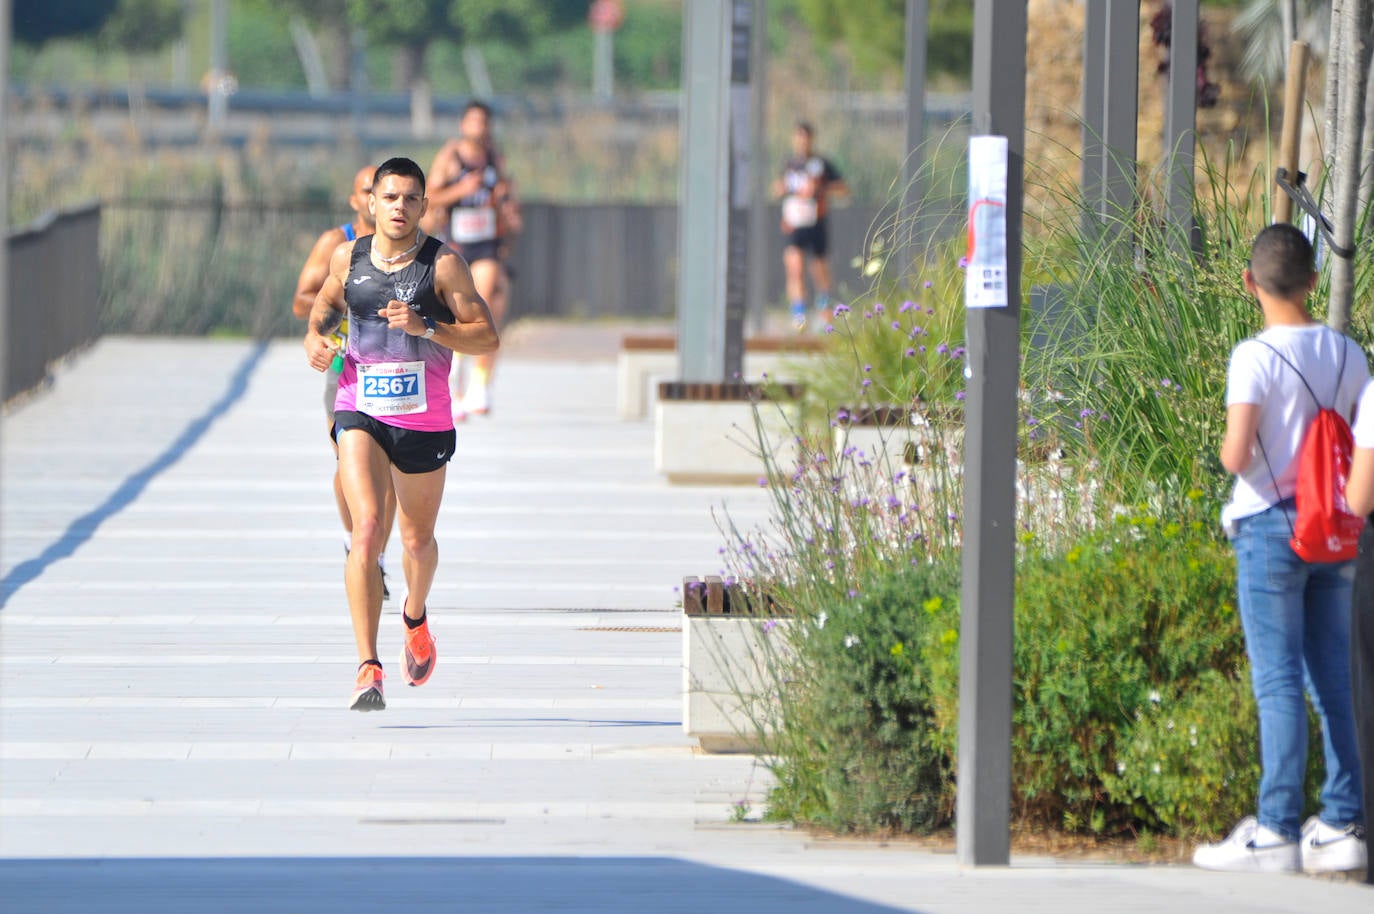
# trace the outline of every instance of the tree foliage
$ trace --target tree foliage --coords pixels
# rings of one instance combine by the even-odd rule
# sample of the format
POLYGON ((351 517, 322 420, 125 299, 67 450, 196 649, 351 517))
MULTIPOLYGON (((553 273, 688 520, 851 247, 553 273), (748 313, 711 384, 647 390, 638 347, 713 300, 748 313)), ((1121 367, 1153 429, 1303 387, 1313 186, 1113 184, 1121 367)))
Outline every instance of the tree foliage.
POLYGON ((12 36, 16 41, 32 45, 39 45, 56 38, 88 36, 98 31, 114 13, 118 0, 67 0, 61 3, 54 3, 49 0, 12 0, 12 36))
POLYGON ((100 44, 135 53, 144 53, 156 51, 168 46, 179 38, 183 31, 185 6, 178 0, 118 0, 117 8, 104 25, 99 34, 100 44))
MULTIPOLYGON (((784 0, 782 11, 785 16, 793 12, 813 35, 818 48, 824 50, 842 49, 857 71, 875 75, 900 75, 904 64, 906 38, 905 21, 907 0, 784 0)), ((966 77, 971 66, 972 6, 967 0, 931 0, 928 6, 927 37, 927 71, 966 77)))

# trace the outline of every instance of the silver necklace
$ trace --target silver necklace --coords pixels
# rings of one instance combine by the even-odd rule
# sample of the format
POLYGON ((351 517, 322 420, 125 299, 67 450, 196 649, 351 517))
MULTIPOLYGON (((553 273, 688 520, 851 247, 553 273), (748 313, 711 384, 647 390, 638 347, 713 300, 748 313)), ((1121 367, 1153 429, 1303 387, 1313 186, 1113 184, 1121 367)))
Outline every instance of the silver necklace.
POLYGON ((389 266, 416 251, 420 245, 423 239, 423 233, 417 232, 415 243, 409 248, 391 257, 387 257, 380 254, 374 247, 374 251, 379 261, 389 266))

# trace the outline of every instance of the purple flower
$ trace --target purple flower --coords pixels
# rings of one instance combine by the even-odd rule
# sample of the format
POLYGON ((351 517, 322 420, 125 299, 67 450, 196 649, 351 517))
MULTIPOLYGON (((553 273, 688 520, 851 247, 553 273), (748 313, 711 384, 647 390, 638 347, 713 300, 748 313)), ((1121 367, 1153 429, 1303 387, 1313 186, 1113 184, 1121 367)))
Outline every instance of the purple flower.
POLYGON ((757 481, 760 488, 761 487, 767 487, 769 481, 764 477, 759 477, 757 481))
POLYGON ((762 631, 765 633, 771 632, 777 625, 776 620, 770 619, 766 619, 761 624, 762 631))
POLYGON ((1034 417, 1029 417, 1026 424, 1028 428, 1034 428, 1039 424, 1039 420, 1034 417))
POLYGON ((955 399, 959 401, 963 401, 966 397, 966 391, 958 391, 955 395, 955 399))
POLYGON ((869 388, 872 384, 872 380, 865 378, 862 382, 862 388, 869 388))
POLYGON ((960 346, 955 348, 951 353, 951 357, 954 358, 959 359, 964 357, 967 351, 965 347, 960 346))
POLYGON ((833 308, 833 313, 836 315, 846 314, 850 312, 850 308, 844 304, 838 304, 833 308))
POLYGON ((863 372, 867 373, 871 372, 873 366, 870 364, 866 364, 863 368, 863 372))
POLYGON ((927 279, 923 284, 923 288, 928 289, 932 288, 933 282, 927 279))
POLYGON ((907 300, 899 307, 899 313, 906 313, 918 307, 914 301, 907 300))
POLYGON ((848 420, 850 416, 849 412, 842 408, 837 411, 836 415, 836 419, 841 421, 848 420))
POLYGON ((871 319, 873 316, 873 312, 866 310, 863 315, 865 319, 871 319))
POLYGON ((1086 408, 1080 411, 1080 419, 1087 418, 1095 415, 1095 411, 1089 408, 1086 408))
POLYGON ((908 348, 905 352, 905 357, 914 357, 916 354, 916 349, 908 348))
POLYGON ((901 325, 899 321, 894 320, 891 324, 891 328, 895 331, 901 330, 901 325))
POLYGON ((827 324, 824 328, 824 334, 833 334, 835 331, 833 324, 827 324))
POLYGON ((927 348, 924 344, 917 347, 919 352, 924 354, 927 350, 927 348))
POLYGON ((961 256, 958 261, 958 266, 960 270, 967 269, 969 261, 967 256, 961 256))
POLYGON ((873 309, 876 314, 883 314, 885 311, 884 305, 881 303, 876 303, 873 309))
POLYGON ((853 598, 859 596, 860 592, 856 589, 850 589, 848 592, 848 597, 853 598))
POLYGON ((1172 381, 1167 378, 1161 379, 1160 385, 1166 389, 1174 386, 1172 381))
POLYGON ((936 353, 943 355, 948 354, 950 350, 947 344, 942 342, 936 348, 936 353))

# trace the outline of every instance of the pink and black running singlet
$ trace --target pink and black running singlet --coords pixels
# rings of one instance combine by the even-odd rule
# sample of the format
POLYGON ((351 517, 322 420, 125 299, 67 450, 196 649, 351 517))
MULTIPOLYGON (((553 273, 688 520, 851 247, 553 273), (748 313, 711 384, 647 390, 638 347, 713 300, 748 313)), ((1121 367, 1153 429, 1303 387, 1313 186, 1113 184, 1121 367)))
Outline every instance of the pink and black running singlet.
POLYGON ((414 311, 439 323, 455 323, 453 314, 439 299, 434 287, 435 259, 443 244, 435 237, 426 238, 413 262, 389 274, 379 269, 371 262, 370 253, 374 236, 364 236, 355 243, 345 289, 349 328, 346 355, 335 404, 336 411, 358 411, 394 427, 419 431, 446 431, 453 428, 448 380, 453 351, 434 342, 389 327, 387 321, 377 313, 393 299, 408 302, 414 311))

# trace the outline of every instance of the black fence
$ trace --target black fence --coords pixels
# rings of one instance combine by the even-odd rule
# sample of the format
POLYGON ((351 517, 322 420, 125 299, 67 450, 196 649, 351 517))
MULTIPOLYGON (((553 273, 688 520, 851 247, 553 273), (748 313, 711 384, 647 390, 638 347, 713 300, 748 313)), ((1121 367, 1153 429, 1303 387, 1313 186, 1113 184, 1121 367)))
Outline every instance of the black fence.
POLYGON ((101 210, 98 204, 75 210, 46 216, 30 227, 10 232, 7 243, 9 261, 6 324, 5 372, 3 395, 4 401, 44 383, 53 362, 95 341, 102 331, 100 247, 101 210))
MULTIPOLYGON (((99 292, 102 329, 115 333, 193 335, 228 333, 264 338, 296 334, 303 329, 290 310, 298 273, 317 236, 328 227, 347 221, 348 213, 313 205, 258 206, 200 201, 119 201, 105 205, 101 252, 105 280, 99 292)), ((512 247, 513 282, 508 319, 529 316, 587 319, 672 317, 676 312, 678 258, 676 205, 567 205, 534 202, 523 205, 524 230, 512 247)), ((856 264, 879 217, 878 207, 856 204, 833 209, 830 216, 831 262, 838 301, 866 291, 871 281, 856 264)), ((767 275, 767 303, 780 307, 785 304, 779 212, 770 209, 768 243, 756 263, 767 275)))
MULTIPOLYGON (((524 230, 514 245, 510 264, 513 272, 511 316, 528 315, 586 318, 663 318, 675 315, 679 261, 676 205, 577 205, 527 204, 523 207, 524 230)), ((862 263, 856 265, 879 216, 878 207, 857 204, 832 210, 829 217, 830 262, 839 301, 867 290, 871 281, 863 275, 862 263)), ((767 245, 750 268, 766 270, 766 301, 773 306, 786 304, 778 207, 769 208, 767 245)))

